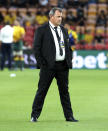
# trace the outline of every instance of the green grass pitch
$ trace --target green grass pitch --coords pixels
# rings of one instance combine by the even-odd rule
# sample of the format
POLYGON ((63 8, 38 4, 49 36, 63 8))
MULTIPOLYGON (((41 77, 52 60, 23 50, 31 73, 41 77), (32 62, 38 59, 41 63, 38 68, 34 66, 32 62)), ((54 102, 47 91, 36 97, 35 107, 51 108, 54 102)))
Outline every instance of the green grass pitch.
POLYGON ((73 109, 75 118, 79 120, 79 122, 77 123, 66 122, 65 120, 60 102, 58 90, 56 83, 56 80, 54 79, 49 89, 44 105, 41 115, 39 118, 37 123, 31 123, 30 121, 30 117, 33 100, 37 89, 39 70, 35 70, 25 69, 23 72, 19 71, 13 71, 9 72, 6 68, 4 72, 0 71, 0 131, 108 131, 108 70, 70 70, 69 81, 69 90, 73 109), (16 77, 10 77, 11 72, 12 73, 16 73, 16 77))

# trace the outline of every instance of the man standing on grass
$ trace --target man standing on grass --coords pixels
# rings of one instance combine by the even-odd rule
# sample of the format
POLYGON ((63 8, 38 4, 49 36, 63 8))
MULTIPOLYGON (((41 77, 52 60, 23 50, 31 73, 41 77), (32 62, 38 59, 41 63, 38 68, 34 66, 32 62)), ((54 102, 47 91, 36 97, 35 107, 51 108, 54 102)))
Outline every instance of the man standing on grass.
POLYGON ((49 12, 49 15, 50 19, 48 23, 40 27, 36 30, 34 42, 34 51, 37 62, 40 67, 40 76, 38 85, 38 89, 35 97, 34 100, 32 108, 31 119, 32 122, 37 122, 37 120, 39 117, 42 110, 42 109, 46 95, 53 79, 54 78, 56 78, 60 96, 60 98, 63 109, 64 114, 66 121, 75 122, 79 121, 75 119, 73 115, 73 112, 71 106, 70 98, 68 90, 68 82, 69 68, 72 68, 72 53, 71 49, 69 45, 68 33, 67 32, 63 26, 61 26, 62 18, 62 9, 55 7, 49 12))
POLYGON ((13 30, 14 28, 13 37, 14 41, 13 48, 14 64, 14 69, 17 70, 18 68, 19 66, 21 71, 24 69, 24 64, 23 49, 23 40, 25 35, 25 31, 23 27, 20 26, 20 22, 17 20, 15 20, 14 23, 13 30))
POLYGON ((13 29, 11 25, 7 22, 6 24, 5 22, 5 26, 0 30, 0 38, 1 52, 2 55, 1 60, 1 70, 3 71, 4 70, 6 57, 7 55, 8 61, 8 69, 11 70, 12 66, 12 51, 13 37, 13 29))

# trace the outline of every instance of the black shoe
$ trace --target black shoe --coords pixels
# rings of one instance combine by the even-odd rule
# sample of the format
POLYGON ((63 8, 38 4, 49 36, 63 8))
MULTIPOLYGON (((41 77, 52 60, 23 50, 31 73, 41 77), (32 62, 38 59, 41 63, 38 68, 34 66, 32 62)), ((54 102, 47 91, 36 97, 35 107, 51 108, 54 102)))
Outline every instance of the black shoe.
POLYGON ((73 122, 77 122, 79 121, 74 118, 74 117, 73 117, 66 118, 66 121, 73 122))
POLYGON ((30 121, 33 122, 37 122, 37 118, 32 117, 30 121))

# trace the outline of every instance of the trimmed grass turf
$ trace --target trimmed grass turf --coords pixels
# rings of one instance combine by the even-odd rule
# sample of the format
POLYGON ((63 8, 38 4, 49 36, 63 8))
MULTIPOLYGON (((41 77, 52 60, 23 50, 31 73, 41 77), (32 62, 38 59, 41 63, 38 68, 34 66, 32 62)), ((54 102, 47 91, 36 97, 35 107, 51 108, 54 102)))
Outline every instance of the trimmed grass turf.
POLYGON ((43 131, 79 131, 108 131, 108 70, 70 70, 70 74, 69 81, 70 79, 69 90, 73 109, 75 118, 80 120, 79 121, 78 123, 73 123, 67 122, 65 121, 60 102, 59 97, 58 88, 57 90, 56 80, 54 79, 52 84, 48 92, 45 102, 44 107, 38 122, 36 123, 31 123, 30 120, 31 109, 36 90, 37 89, 39 70, 33 70, 27 69, 22 72, 18 71, 15 72, 6 70, 2 72, 0 70, 0 131, 43 131), (16 73, 16 77, 10 77, 11 72, 12 73, 16 73))

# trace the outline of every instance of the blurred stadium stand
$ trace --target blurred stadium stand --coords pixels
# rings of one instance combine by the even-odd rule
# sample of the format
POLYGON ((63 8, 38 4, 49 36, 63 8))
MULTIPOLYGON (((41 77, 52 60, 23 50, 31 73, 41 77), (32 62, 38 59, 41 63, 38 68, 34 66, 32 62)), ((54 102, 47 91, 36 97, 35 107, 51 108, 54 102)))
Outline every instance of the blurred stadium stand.
POLYGON ((9 23, 13 25, 15 19, 19 19, 22 26, 24 26, 26 33, 24 40, 24 48, 27 49, 31 49, 33 45, 33 43, 34 33, 38 26, 39 26, 47 22, 48 22, 48 13, 51 8, 55 6, 57 6, 63 8, 63 24, 67 22, 71 23, 71 28, 76 31, 79 37, 78 41, 76 45, 76 50, 108 50, 108 0, 0 0, 0 28, 4 27, 3 26, 3 23, 8 21, 9 23), (88 41, 88 39, 90 40, 92 41, 88 41), (80 41, 83 40, 83 42, 80 41))

